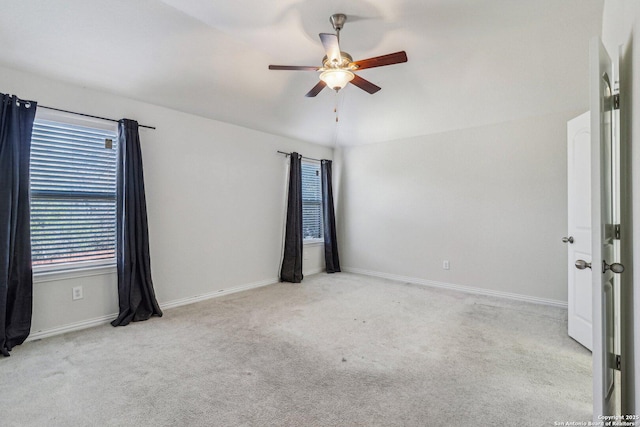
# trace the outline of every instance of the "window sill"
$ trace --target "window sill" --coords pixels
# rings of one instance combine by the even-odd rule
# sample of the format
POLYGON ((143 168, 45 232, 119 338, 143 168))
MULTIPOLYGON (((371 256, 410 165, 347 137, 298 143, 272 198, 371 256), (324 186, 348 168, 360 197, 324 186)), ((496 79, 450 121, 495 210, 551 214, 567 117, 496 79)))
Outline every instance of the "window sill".
POLYGON ((324 240, 322 239, 306 239, 304 240, 303 241, 303 245, 306 246, 313 246, 322 245, 324 244, 324 240))
POLYGON ((79 266, 73 267, 69 266, 60 269, 61 265, 56 268, 44 267, 33 267, 33 283, 49 282, 72 279, 83 277, 106 275, 117 273, 116 265, 110 264, 112 265, 84 266, 79 266))

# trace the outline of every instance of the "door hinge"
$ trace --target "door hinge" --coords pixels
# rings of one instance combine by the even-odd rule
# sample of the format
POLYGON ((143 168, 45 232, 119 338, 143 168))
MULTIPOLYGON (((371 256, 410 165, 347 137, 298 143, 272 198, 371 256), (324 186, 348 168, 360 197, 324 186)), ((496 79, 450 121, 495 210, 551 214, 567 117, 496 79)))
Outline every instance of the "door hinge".
POLYGON ((618 94, 614 94, 613 97, 613 104, 614 110, 619 110, 620 108, 620 95, 618 94))
POLYGON ((615 355, 615 369, 619 371, 621 371, 621 355, 615 355))
POLYGON ((614 239, 616 240, 620 240, 621 236, 621 233, 620 224, 615 224, 614 227, 614 239))

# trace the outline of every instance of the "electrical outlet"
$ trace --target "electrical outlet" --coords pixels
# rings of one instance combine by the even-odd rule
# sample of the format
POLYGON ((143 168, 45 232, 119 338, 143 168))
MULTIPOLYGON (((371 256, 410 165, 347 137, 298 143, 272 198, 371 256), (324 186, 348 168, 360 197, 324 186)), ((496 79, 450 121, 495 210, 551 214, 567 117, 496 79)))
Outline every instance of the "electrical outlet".
POLYGON ((444 260, 443 263, 442 267, 444 270, 448 270, 450 269, 450 265, 449 260, 444 260))
POLYGON ((78 287, 73 287, 72 292, 72 300, 76 300, 83 299, 83 290, 82 286, 76 286, 78 287))

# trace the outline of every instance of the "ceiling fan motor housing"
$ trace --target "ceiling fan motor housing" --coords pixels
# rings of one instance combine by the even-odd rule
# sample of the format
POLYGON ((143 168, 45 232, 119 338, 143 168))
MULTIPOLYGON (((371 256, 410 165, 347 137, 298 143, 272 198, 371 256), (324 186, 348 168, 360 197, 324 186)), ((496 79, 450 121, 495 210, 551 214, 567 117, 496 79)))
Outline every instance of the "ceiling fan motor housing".
POLYGON ((324 56, 323 61, 323 68, 325 69, 342 68, 340 69, 347 68, 351 68, 350 65, 353 61, 351 55, 345 52, 341 51, 340 54, 341 58, 340 62, 332 61, 326 56, 324 56))

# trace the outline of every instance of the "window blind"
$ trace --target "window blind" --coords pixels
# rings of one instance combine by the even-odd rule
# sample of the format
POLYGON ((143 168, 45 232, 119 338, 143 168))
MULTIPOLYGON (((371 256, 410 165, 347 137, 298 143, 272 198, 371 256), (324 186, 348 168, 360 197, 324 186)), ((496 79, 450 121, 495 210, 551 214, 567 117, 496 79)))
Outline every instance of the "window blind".
POLYGON ((38 119, 34 122, 31 149, 31 232, 33 265, 47 265, 81 261, 102 260, 106 263, 115 263, 116 237, 116 182, 118 138, 116 132, 88 127, 38 119))
POLYGON ((320 164, 315 162, 302 161, 301 165, 302 175, 303 238, 304 239, 321 239, 323 236, 321 196, 320 164))

